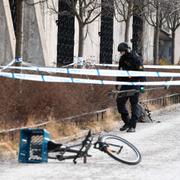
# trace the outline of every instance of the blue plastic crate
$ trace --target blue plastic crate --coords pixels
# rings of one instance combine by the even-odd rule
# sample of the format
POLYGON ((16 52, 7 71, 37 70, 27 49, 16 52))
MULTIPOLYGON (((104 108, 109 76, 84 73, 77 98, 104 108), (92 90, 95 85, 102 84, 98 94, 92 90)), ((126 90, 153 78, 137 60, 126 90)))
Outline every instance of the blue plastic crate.
POLYGON ((19 154, 18 161, 21 163, 36 163, 47 162, 48 160, 48 153, 47 144, 50 138, 50 136, 49 132, 44 129, 31 129, 27 128, 29 129, 21 129, 20 132, 20 139, 19 150, 19 154))

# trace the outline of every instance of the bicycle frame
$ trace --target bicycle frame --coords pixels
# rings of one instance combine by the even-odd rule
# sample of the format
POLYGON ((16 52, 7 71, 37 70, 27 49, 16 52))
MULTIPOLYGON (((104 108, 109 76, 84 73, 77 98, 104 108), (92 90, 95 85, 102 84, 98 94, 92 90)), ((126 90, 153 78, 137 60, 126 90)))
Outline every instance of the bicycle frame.
POLYGON ((87 161, 87 157, 91 157, 92 156, 88 155, 88 152, 91 146, 92 146, 92 142, 93 138, 90 131, 89 131, 86 137, 82 142, 82 143, 69 146, 63 146, 63 145, 57 148, 53 148, 55 149, 49 151, 48 153, 54 153, 58 152, 58 153, 54 158, 49 156, 47 156, 51 159, 58 159, 60 161, 68 159, 73 159, 73 161, 76 165, 77 161, 77 159, 80 158, 84 158, 83 162, 86 163, 87 161), (66 155, 65 157, 65 153, 72 153, 75 155, 66 155), (80 146, 82 147, 78 150, 74 148, 78 147, 80 146))
MULTIPOLYGON (((91 157, 92 156, 87 153, 93 144, 93 148, 98 149, 101 151, 105 151, 105 148, 107 151, 107 146, 106 144, 99 141, 99 140, 101 136, 99 136, 97 141, 93 142, 93 137, 91 133, 91 131, 90 130, 85 138, 82 142, 82 143, 77 144, 69 146, 62 146, 51 151, 49 151, 49 153, 53 153, 58 152, 59 154, 55 157, 50 159, 59 159, 57 160, 62 161, 68 159, 73 159, 74 164, 76 164, 78 158, 83 158, 83 162, 86 163, 87 161, 87 157, 91 157), (74 153, 74 155, 66 155, 65 157, 65 153, 74 153), (79 147, 77 146, 81 146, 82 147, 78 150, 73 148, 79 147)), ((108 151, 110 151, 109 148, 108 151)))

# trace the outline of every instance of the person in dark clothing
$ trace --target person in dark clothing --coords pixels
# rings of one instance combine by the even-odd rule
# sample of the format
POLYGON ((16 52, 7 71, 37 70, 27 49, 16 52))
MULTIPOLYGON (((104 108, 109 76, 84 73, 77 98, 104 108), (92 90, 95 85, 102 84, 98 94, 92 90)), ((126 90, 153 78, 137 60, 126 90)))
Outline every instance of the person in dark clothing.
MULTIPOLYGON (((121 115, 122 121, 123 119, 124 125, 120 128, 120 132, 121 131, 127 130, 127 132, 135 132, 136 124, 137 121, 139 117, 140 111, 139 113, 140 109, 138 107, 139 96, 139 92, 137 92, 133 95, 131 96, 119 97, 117 95, 116 103, 117 101, 117 107, 118 111, 121 115), (127 109, 126 104, 128 100, 130 101, 131 109, 131 116, 130 118, 129 113, 127 109)), ((143 64, 141 59, 139 55, 134 52, 129 52, 129 48, 130 49, 127 43, 123 42, 124 43, 120 43, 118 47, 118 51, 120 52, 121 56, 119 61, 119 65, 118 69, 120 70, 137 71, 143 71, 143 64)), ((146 81, 145 80, 145 78, 143 77, 117 77, 117 81, 132 82, 146 81)), ((134 89, 140 91, 140 89, 143 89, 143 86, 137 86, 131 85, 133 86, 126 85, 122 85, 120 89, 119 88, 119 86, 116 86, 116 88, 121 91, 129 90, 134 89)))

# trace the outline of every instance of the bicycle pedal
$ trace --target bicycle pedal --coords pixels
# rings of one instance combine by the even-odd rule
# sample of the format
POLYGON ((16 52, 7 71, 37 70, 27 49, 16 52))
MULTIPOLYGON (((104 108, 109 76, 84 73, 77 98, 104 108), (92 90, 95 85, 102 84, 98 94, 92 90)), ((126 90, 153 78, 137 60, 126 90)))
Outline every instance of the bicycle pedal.
POLYGON ((77 164, 77 161, 75 160, 72 161, 74 162, 72 163, 77 164))

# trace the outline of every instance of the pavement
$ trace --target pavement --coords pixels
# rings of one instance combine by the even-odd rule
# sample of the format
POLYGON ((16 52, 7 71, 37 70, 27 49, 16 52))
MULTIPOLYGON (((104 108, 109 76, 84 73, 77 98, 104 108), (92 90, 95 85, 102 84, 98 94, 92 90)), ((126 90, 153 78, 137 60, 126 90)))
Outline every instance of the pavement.
POLYGON ((128 165, 115 161, 105 154, 95 149, 91 148, 90 153, 93 156, 87 160, 87 164, 83 164, 81 158, 76 165, 72 163, 72 160, 68 160, 60 162, 54 160, 47 163, 33 164, 21 164, 16 161, 18 160, 10 161, 0 161, 0 180, 50 180, 48 179, 57 180, 63 179, 64 180, 180 180, 180 143, 179 139, 180 125, 180 105, 174 105, 159 111, 155 111, 152 113, 153 123, 138 123, 135 133, 120 132, 118 127, 112 132, 109 134, 114 134, 122 137, 129 141, 137 147, 141 153, 142 157, 142 161, 137 165, 128 165))

